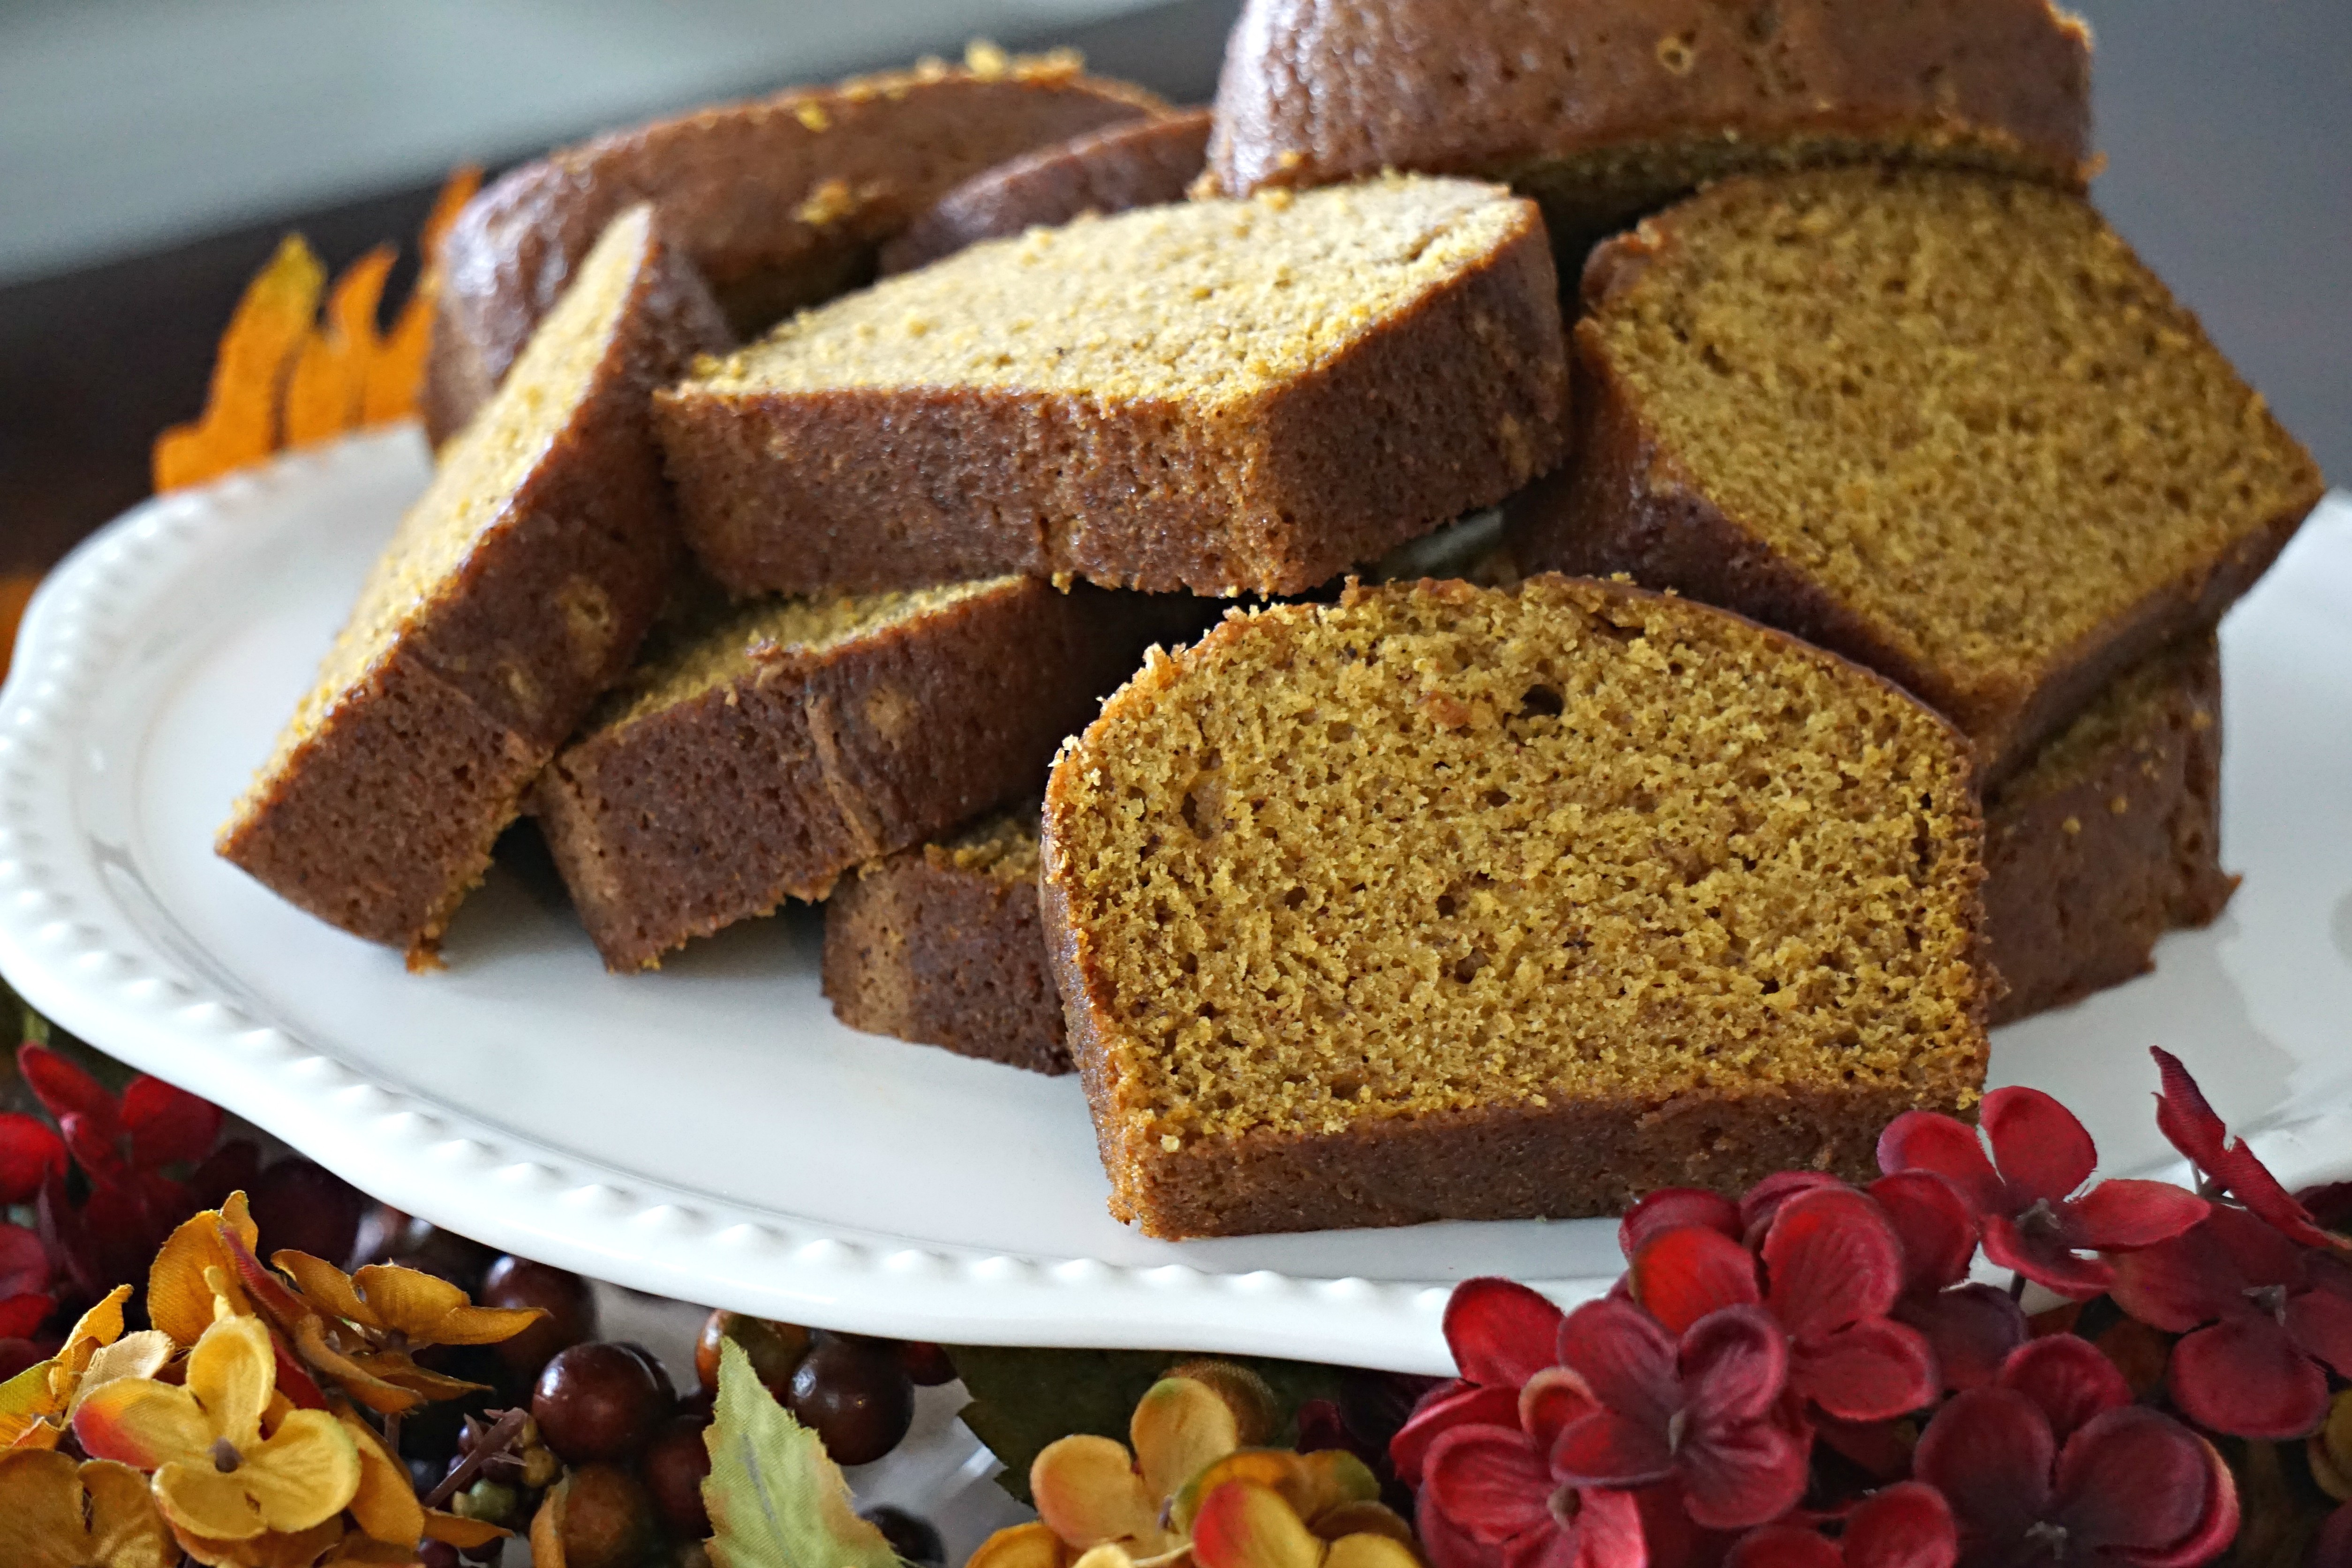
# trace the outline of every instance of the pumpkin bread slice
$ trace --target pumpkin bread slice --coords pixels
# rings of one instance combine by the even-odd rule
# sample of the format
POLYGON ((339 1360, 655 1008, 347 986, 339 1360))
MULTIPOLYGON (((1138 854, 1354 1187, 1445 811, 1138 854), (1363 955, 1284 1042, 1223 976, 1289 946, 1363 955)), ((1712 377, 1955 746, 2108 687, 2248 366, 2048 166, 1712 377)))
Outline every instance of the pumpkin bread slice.
POLYGON ((1879 669, 1953 719, 1978 744, 1987 782, 1998 784, 2126 668, 2210 625, 2266 569, 2324 491, 2319 470, 2170 294, 2086 203, 2045 186, 1976 174, 1854 169, 1727 180, 1595 250, 1582 280, 1589 314, 1576 325, 1580 427, 1578 461, 1513 504, 1514 548, 1525 569, 1618 574, 1743 612, 1879 669))
POLYGON ((1074 1054, 1088 1093, 1116 1215, 1163 1237, 1613 1211, 1648 1189, 1685 1184, 1731 1191, 1783 1167, 1868 1175, 1878 1130, 1905 1109, 1963 1110, 1977 1098, 1985 1065, 1981 829, 1966 742, 1947 722, 1879 677, 1734 615, 1614 584, 1544 575, 1507 591, 1432 580, 1349 591, 1339 603, 1234 614, 1190 650, 1153 658, 1055 762, 1044 808, 1044 912, 1074 1054))
POLYGON ((219 853, 291 901, 352 933, 408 950, 413 966, 427 964, 451 914, 488 868, 494 839, 519 812, 528 785, 601 693, 625 670, 665 595, 677 550, 671 500, 646 425, 647 395, 694 355, 726 342, 725 323, 698 279, 658 234, 650 208, 639 205, 614 218, 525 350, 507 384, 447 448, 425 494, 405 513, 307 695, 216 842, 219 853))
POLYGON ((658 396, 656 410, 694 551, 731 593, 902 587, 1004 571, 1079 575, 1106 585, 1219 595, 1301 592, 1512 491, 1558 458, 1567 387, 1551 259, 1536 209, 1491 184, 1392 177, 1301 195, 1158 206, 983 244, 803 315, 658 396))

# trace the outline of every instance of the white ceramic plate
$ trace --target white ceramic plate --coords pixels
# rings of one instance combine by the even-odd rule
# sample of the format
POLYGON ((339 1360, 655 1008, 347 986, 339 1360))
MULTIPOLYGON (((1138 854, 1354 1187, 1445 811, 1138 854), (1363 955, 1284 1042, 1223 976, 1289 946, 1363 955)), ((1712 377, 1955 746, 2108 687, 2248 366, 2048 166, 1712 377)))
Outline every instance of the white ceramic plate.
MULTIPOLYGON (((435 976, 299 914, 212 856, 210 836, 302 689, 394 521, 427 473, 422 444, 407 430, 356 439, 133 510, 81 548, 37 595, 0 710, 0 968, 29 1000, 104 1049, 226 1104, 392 1203, 494 1245, 660 1294, 829 1326, 951 1341, 1229 1350, 1442 1371, 1438 1315, 1449 1281, 1501 1270, 1571 1298, 1601 1289, 1619 1268, 1609 1222, 1467 1224, 1177 1244, 1150 1241, 1112 1222, 1079 1087, 841 1028, 817 993, 818 920, 804 909, 722 933, 649 976, 608 977, 554 890, 503 870, 465 908, 435 976)), ((2150 1121, 2148 1044, 2166 1043, 2200 1071, 2215 1102, 2296 1181, 2352 1164, 2352 499, 2336 498, 2226 626, 2227 858, 2248 880, 2214 929, 2166 940, 2155 975, 1995 1036, 1993 1079, 2047 1088, 2085 1116, 2113 1172, 2168 1163, 2150 1121)))

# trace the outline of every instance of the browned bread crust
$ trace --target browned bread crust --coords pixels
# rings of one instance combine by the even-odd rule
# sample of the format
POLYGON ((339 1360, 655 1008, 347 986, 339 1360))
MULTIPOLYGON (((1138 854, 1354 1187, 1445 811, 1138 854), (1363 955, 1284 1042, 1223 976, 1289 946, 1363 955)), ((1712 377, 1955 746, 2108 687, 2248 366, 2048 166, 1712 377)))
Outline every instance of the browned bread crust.
POLYGON ((1229 619, 1190 650, 1150 663, 1056 760, 1045 803, 1043 914, 1073 1052, 1091 1104, 1115 1215, 1163 1237, 1612 1212, 1646 1189, 1685 1184, 1734 1190, 1777 1168, 1868 1175, 1878 1131, 1902 1109, 1962 1110, 1980 1087, 1985 1059, 1980 818, 1958 732, 1879 677, 1738 617, 1617 584, 1538 576, 1508 592, 1423 580, 1229 619), (1822 857, 1835 860, 1841 902, 1810 903, 1820 896, 1822 857), (1696 693, 1631 713, 1638 691, 1696 693), (1672 736, 1685 773, 1636 734, 1672 736), (1749 709, 1726 718, 1710 703, 1735 688, 1749 709))
MULTIPOLYGON (((1875 668, 1938 708, 1972 737, 1988 784, 2004 779, 2124 670, 2179 637, 2212 624, 2270 565, 2325 490, 2316 466, 2210 344, 2196 318, 2074 197, 1985 175, 1849 170, 1727 180, 1594 249, 1582 275, 1586 315, 1576 323, 1576 459, 1514 498, 1508 507, 1513 550, 1523 570, 1616 574, 1736 610, 1875 668), (2025 459, 2056 421, 2073 432, 2084 469, 2037 502, 2044 517, 2078 517, 2085 570, 2114 577, 2138 571, 2102 623, 2053 650, 2024 646, 2041 627, 2029 609, 2005 660, 1943 663, 1921 652, 1916 626, 1868 608, 1794 552, 1800 547, 1835 566, 1853 546, 1812 540, 1807 518, 1832 518, 1850 504, 1846 496, 1806 491, 1791 470, 1772 516, 1739 513, 1660 431, 1660 405, 1645 402, 1632 375, 1649 363, 1715 352, 1700 336, 1659 354, 1663 333, 1641 326, 1643 352, 1622 358, 1609 337, 1616 309, 1668 263, 1712 268, 1705 225, 1733 205, 1820 213, 1906 200, 1933 188, 1977 190, 2017 223, 2011 242, 2062 208, 2099 237, 2080 265, 2114 293, 2080 304, 2081 320, 2105 312, 2150 346, 2148 359, 2195 365, 2200 401, 2120 417, 2161 421, 2173 446, 2192 437, 2229 451, 2208 472, 2211 489, 2192 502, 2140 500, 2132 512, 2112 511, 2091 458, 2136 479, 2177 458, 2129 429, 2119 437, 2105 406, 2128 394, 2099 376, 2071 385, 2057 367, 2017 392, 2017 416, 1967 410, 1978 445, 1951 467, 2025 459), (2150 541, 2185 521, 2222 531, 2225 540, 2161 582, 2142 582, 2150 541)), ((1717 420, 1763 451, 1803 452, 1853 437, 1853 417, 1818 387, 1761 395, 1726 371, 1739 412, 1717 420)), ((1822 237, 1818 279, 1758 300, 1759 317, 1827 310, 1858 342, 1876 328, 1839 241, 1822 237)), ((1959 580, 1925 531, 1904 563, 1924 576, 1959 580)), ((1760 348, 1746 341, 1727 347, 1747 373, 1760 348)), ((1935 380, 1930 358, 1909 362, 1922 382, 1935 380)), ((2046 477, 2005 475, 2003 488, 2046 477)), ((1971 334, 1986 324, 1982 311, 1963 324, 1971 334)), ((1963 412, 1942 407, 1935 416, 1950 425, 1963 412)), ((1878 449, 1892 456, 1898 442, 1885 434, 1878 449)), ((2077 322, 2053 319, 2053 335, 2077 322)), ((1925 519, 1939 502, 1913 507, 1925 519)))
POLYGON ((931 66, 715 108, 604 136, 510 171, 478 195, 461 214, 441 248, 441 283, 422 401, 427 433, 437 445, 455 432, 487 398, 609 217, 637 200, 655 203, 667 232, 707 278, 739 333, 758 331, 793 310, 866 281, 877 247, 960 181, 1031 148, 1164 109, 1160 99, 1127 84, 1085 76, 1069 54, 1014 58, 978 47, 963 68, 931 66))
POLYGON ((518 814, 525 789, 599 694, 625 669, 667 588, 677 550, 674 513, 646 425, 647 395, 695 355, 724 343, 727 330, 706 289, 638 210, 613 226, 632 248, 626 286, 582 396, 509 493, 488 498, 428 494, 417 510, 480 503, 488 511, 447 575, 427 583, 372 583, 345 639, 363 637, 374 605, 391 617, 381 646, 337 647, 355 677, 316 692, 218 837, 218 852, 291 901, 356 935, 408 950, 413 965, 425 964, 457 905, 487 870, 496 836, 518 814))
POLYGON ((1050 973, 1038 914, 1036 803, 1033 800, 951 840, 929 843, 868 864, 838 884, 826 902, 822 986, 838 1018, 852 1028, 946 1047, 960 1054, 1053 1075, 1072 1071, 1058 995, 1050 973))
POLYGON ((751 644, 744 672, 647 710, 609 718, 585 731, 549 768, 536 795, 541 829, 584 924, 612 970, 655 967, 665 952, 793 899, 822 900, 851 867, 911 846, 1038 785, 1055 748, 1188 609, 1079 586, 1066 595, 1034 579, 1010 578, 876 622, 842 640, 809 647, 751 644))
POLYGON ((2046 0, 1750 0, 1699 5, 1644 0, 1544 0, 1507 6, 1471 0, 1390 0, 1354 5, 1318 0, 1251 0, 1231 39, 1216 100, 1210 169, 1225 193, 1323 184, 1394 168, 1501 177, 1543 200, 1563 257, 1580 255, 1582 241, 1709 179, 1756 168, 1883 158, 2009 169, 2080 185, 2089 172, 2089 32, 2046 0))
POLYGON ((955 187, 880 250, 879 269, 886 276, 920 267, 981 240, 1017 234, 1031 226, 1055 226, 1087 213, 1108 214, 1182 199, 1202 171, 1210 127, 1209 110, 1197 109, 1157 119, 1119 124, 1016 157, 955 187))
MULTIPOLYGON (((1126 363, 1083 393, 1035 389, 980 375, 944 355, 934 372, 877 385, 859 374, 854 345, 824 339, 803 387, 763 385, 761 356, 830 331, 831 311, 896 310, 908 290, 961 289, 972 272, 999 268, 1033 290, 1036 336, 1065 331, 1075 342, 1143 328, 1127 314, 1109 323, 1053 314, 1067 295, 1046 268, 1026 268, 1009 240, 969 250, 792 323, 767 341, 656 395, 656 410, 690 548, 733 594, 895 588, 1003 572, 1076 575, 1105 585, 1212 595, 1299 593, 1512 491, 1558 459, 1568 384, 1550 253, 1534 206, 1493 194, 1462 205, 1464 229, 1501 237, 1382 316, 1356 316, 1343 342, 1261 381, 1230 376, 1173 393, 1136 394, 1119 384, 1126 363)), ((1228 219, 1277 230, 1284 220, 1227 204, 1199 203, 1132 213, 1031 237, 1098 255, 1150 223, 1228 219)), ((1328 267, 1297 283, 1333 297, 1322 321, 1350 322, 1352 280, 1328 267)), ((1465 188, 1452 182, 1395 182, 1418 188, 1409 198, 1435 209, 1465 188)), ((1371 185, 1297 197, 1299 208, 1332 197, 1388 200, 1371 185)), ((945 321, 936 337, 988 330, 987 322, 945 321)), ((1130 280, 1120 273, 1121 310, 1136 309, 1130 280)))
POLYGON ((1993 1005, 1992 1022, 2006 1023, 2070 1002, 2148 971, 2156 941, 2170 928, 2205 926, 2221 914, 2240 880, 2220 866, 2221 667, 2217 642, 2209 635, 2189 639, 2128 672, 1986 802, 1988 879, 1985 888, 1990 956, 2009 990, 1993 1005))

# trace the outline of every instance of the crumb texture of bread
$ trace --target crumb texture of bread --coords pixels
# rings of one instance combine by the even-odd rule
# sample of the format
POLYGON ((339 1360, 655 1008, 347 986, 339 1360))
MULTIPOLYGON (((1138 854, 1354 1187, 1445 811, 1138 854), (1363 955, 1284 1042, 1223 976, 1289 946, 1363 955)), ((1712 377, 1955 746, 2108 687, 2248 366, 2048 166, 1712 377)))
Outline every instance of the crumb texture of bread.
POLYGON ((646 419, 648 395, 694 356, 727 342, 726 326, 701 283, 661 240, 646 206, 616 217, 524 352, 508 384, 447 448, 425 494, 404 516, 319 672, 216 843, 219 852, 294 902, 358 935, 404 947, 424 963, 457 904, 486 870, 496 834, 516 815, 531 779, 598 697, 627 667, 666 591, 677 548, 675 518, 646 419))
POLYGON ((1527 569, 1625 574, 1778 625, 1885 673, 1951 717, 1979 744, 1988 779, 1997 783, 2127 667, 2214 620, 2266 568, 2324 490, 2318 469, 2158 280, 2084 202, 2050 187, 1987 176, 1915 171, 1838 170, 1725 181, 1595 250, 1583 279, 1589 314, 1576 326, 1581 426, 1577 463, 1514 501, 1514 548, 1527 569))
POLYGON ((657 396, 656 412, 692 548, 733 593, 899 587, 1000 571, 1075 574, 1106 585, 1213 594, 1298 592, 1510 492, 1559 458, 1568 386, 1549 252, 1534 206, 1480 183, 1395 177, 1306 194, 1158 206, 979 245, 804 314, 657 396))
POLYGON ((1038 802, 1034 799, 951 836, 870 863, 838 883, 826 903, 822 985, 841 1022, 852 1026, 1051 1075, 1071 1072, 1060 1002, 1048 968, 1038 908, 1038 802))
POLYGON ((1206 110, 1192 110, 1148 120, 1125 122, 1017 157, 968 180, 947 194, 880 251, 880 272, 886 276, 920 267, 981 240, 1017 235, 1031 227, 1062 226, 1086 214, 1107 215, 1181 200, 1202 171, 1211 121, 1206 110))
POLYGON ((1079 587, 1064 594, 1034 578, 1007 577, 910 592, 761 602, 689 613, 657 634, 645 661, 548 770, 535 798, 543 835, 592 939, 614 972, 648 967, 688 940, 773 910, 784 899, 823 900, 851 868, 915 845, 1038 787, 1056 744, 1084 723, 1152 643, 1197 628, 1202 617, 1192 604, 1079 587))
POLYGON ((456 432, 498 385, 536 322, 553 304, 607 220, 635 201, 655 203, 665 231, 708 279, 738 333, 757 332, 793 310, 862 284, 873 274, 876 249, 958 183, 1021 153, 1111 124, 1165 112, 1161 100, 1129 85, 1086 75, 1072 53, 1015 56, 976 45, 961 67, 940 63, 708 109, 599 137, 511 170, 483 190, 458 217, 441 250, 442 276, 422 405, 428 434, 437 445, 456 432))
POLYGON ((1878 1128, 1900 1108, 1960 1110, 1975 1101, 1985 1068, 1981 829, 1966 743, 1944 721, 1878 677, 1732 615, 1612 584, 1541 575, 1509 591, 1434 581, 1351 590, 1340 603, 1235 614, 1193 648, 1151 660, 1056 761, 1045 805, 1045 918, 1076 1059, 1086 1082, 1117 1213, 1158 1237, 1612 1211, 1646 1189, 1682 1183, 1732 1189, 1783 1166, 1866 1175, 1878 1128))
POLYGON ((1344 6, 1319 0, 1250 0, 1231 38, 1216 99, 1210 170, 1225 195, 1351 180, 1391 168, 1503 178, 1542 202, 1562 258, 1645 210, 1714 179, 1759 169, 1873 160, 1953 164, 2024 173, 2079 187, 2088 175, 2090 36, 2082 23, 2043 0, 1750 0, 1664 7, 1651 0, 1539 0, 1507 6, 1469 0, 1391 0, 1344 6))
POLYGON ((2223 911, 2239 881, 2220 864, 2221 666, 2218 644, 2209 633, 2188 639, 2128 671, 1986 800, 1988 879, 1985 889, 1990 958, 2008 989, 1993 1005, 1992 1022, 2010 1023, 2148 972, 2156 941, 2170 929, 2207 926, 2223 911))

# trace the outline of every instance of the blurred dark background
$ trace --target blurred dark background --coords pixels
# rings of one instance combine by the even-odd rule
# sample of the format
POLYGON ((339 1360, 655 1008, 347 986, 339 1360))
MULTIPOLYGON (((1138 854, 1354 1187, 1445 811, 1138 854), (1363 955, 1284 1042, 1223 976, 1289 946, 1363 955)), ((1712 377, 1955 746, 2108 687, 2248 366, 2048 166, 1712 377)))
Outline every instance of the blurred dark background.
MULTIPOLYGON (((1140 81, 1180 101, 1208 98, 1237 0, 866 0, 853 10, 778 0, 387 0, 320 6, 311 0, 0 0, 0 574, 37 570, 147 491, 147 449, 155 431, 200 409, 215 341, 245 282, 288 227, 302 229, 332 268, 386 238, 409 246, 446 167, 467 157, 496 167, 593 130, 712 99, 960 49, 976 33, 1015 46, 1075 43, 1097 69, 1140 81)), ((2109 162, 2094 195, 2335 476, 2352 474, 2352 0, 2076 0, 2095 28, 2098 140, 2109 162)))

